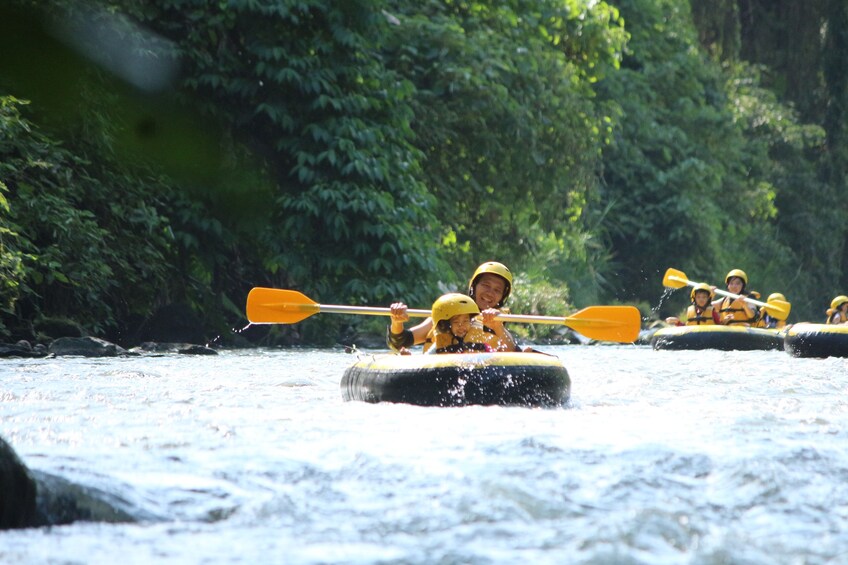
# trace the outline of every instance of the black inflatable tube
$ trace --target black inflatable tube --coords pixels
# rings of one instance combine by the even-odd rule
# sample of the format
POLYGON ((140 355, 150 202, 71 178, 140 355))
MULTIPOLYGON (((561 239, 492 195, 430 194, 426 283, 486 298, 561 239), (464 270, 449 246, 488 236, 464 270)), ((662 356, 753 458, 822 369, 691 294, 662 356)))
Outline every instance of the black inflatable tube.
POLYGON ((657 350, 701 350, 708 349, 749 351, 754 350, 783 350, 783 335, 775 331, 756 328, 711 325, 709 326, 686 326, 670 328, 665 328, 656 332, 651 339, 652 347, 657 350))
MULTIPOLYGON (((423 367, 386 367, 376 363, 357 363, 345 371, 340 386, 344 400, 351 401, 407 403, 422 406, 442 406, 493 405, 543 407, 555 407, 564 405, 570 398, 570 378, 565 368, 559 363, 498 364, 494 362, 483 364, 461 363, 466 354, 440 356, 457 359, 457 363, 423 367)), ((532 356, 538 354, 516 354, 532 356)))
POLYGON ((786 352, 796 357, 815 358, 840 357, 848 357, 848 328, 841 326, 834 326, 823 324, 817 324, 799 323, 790 328, 787 332, 784 339, 784 347, 786 352))

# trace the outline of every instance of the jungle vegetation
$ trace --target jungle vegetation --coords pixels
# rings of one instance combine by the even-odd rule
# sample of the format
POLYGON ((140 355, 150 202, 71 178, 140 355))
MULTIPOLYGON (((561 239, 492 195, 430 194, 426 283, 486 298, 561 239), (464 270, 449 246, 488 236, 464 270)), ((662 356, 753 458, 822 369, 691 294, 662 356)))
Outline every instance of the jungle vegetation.
MULTIPOLYGON (((399 299, 425 308, 443 291, 462 290, 475 266, 485 260, 502 260, 517 274, 513 312, 564 315, 569 308, 602 303, 637 303, 647 318, 677 313, 689 299, 683 290, 663 302, 662 274, 668 266, 684 270, 690 278, 720 285, 727 270, 743 268, 762 295, 782 291, 794 307, 789 321, 821 321, 831 297, 848 292, 847 205, 848 7, 842 0, 619 0, 90 0, 7 0, 0 11, 0 339, 33 338, 44 320, 69 320, 92 334, 129 344, 142 322, 166 304, 183 304, 196 315, 209 339, 245 325, 244 299, 253 285, 298 289, 321 303, 383 305, 399 299)), ((326 316, 260 334, 263 343, 331 343, 368 327, 368 321, 326 316)))

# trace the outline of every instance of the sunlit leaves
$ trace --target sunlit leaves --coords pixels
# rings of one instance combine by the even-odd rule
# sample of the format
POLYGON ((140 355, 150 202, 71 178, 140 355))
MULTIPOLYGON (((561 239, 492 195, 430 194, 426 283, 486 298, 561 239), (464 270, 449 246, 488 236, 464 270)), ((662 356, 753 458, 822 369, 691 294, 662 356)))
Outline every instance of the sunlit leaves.
MULTIPOLYGON (((615 67, 626 35, 614 9, 601 2, 405 2, 391 2, 391 11, 398 19, 388 53, 388 63, 417 86, 414 98, 416 145, 427 155, 422 167, 428 184, 439 200, 439 216, 452 235, 446 241, 450 250, 470 249, 480 259, 496 256, 519 265, 534 251, 537 230, 568 231, 581 228, 574 225, 595 186, 593 176, 605 130, 593 105, 589 77, 615 67), (591 36, 611 49, 587 51, 580 43, 591 36), (607 23, 594 26, 589 21, 607 23)), ((458 251, 457 265, 473 261, 458 251)))
MULTIPOLYGON (((102 184, 110 179, 98 178, 97 167, 64 149, 29 124, 7 97, 0 113, 0 131, 16 131, 14 137, 0 136, 0 159, 3 163, 3 173, 10 195, 3 236, 6 268, 0 278, 6 286, 12 278, 15 293, 6 297, 26 298, 28 308, 57 315, 87 316, 79 321, 89 328, 103 328, 115 323, 117 314, 109 297, 121 283, 129 281, 155 283, 162 274, 161 254, 147 246, 155 241, 163 219, 156 212, 142 204, 137 207, 125 207, 112 200, 111 187, 102 184), (136 258, 141 264, 152 260, 160 265, 150 276, 141 275, 131 267, 136 258)), ((123 195, 131 199, 135 188, 125 183, 123 195)))

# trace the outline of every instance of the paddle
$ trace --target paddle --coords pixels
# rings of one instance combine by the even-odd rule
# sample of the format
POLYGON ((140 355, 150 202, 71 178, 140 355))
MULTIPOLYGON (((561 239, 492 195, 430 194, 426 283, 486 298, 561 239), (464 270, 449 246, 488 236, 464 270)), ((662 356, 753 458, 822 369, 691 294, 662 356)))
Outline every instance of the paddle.
MULTIPOLYGON (((291 290, 256 287, 251 290, 248 296, 246 308, 248 321, 257 324, 294 324, 318 313, 329 313, 391 316, 390 308, 329 305, 318 304, 300 292, 291 290)), ((627 343, 635 341, 638 336, 641 325, 641 317, 638 309, 632 306, 589 306, 568 317, 501 314, 496 319, 506 322, 553 324, 563 324, 591 339, 627 343)), ((408 309, 407 314, 411 317, 430 317, 430 310, 408 309)))
MULTIPOLYGON (((719 289, 714 289, 716 294, 734 298, 738 298, 742 297, 745 301, 762 307, 778 320, 784 320, 788 317, 791 307, 789 302, 781 300, 773 300, 766 303, 750 298, 719 289)), ((685 273, 670 267, 666 272, 663 278, 663 285, 672 288, 681 288, 685 286, 696 286, 703 283, 689 281, 685 273)))

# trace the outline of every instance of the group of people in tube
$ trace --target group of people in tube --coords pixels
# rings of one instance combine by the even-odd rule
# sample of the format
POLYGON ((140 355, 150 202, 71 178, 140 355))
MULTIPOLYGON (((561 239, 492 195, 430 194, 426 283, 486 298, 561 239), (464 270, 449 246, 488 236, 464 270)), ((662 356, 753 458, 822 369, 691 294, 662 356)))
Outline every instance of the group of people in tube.
POLYGON ((512 290, 513 276, 509 269, 501 263, 490 261, 480 265, 470 279, 467 294, 451 293, 440 296, 432 305, 431 317, 410 328, 404 327, 409 318, 407 305, 401 302, 393 303, 390 308, 391 322, 387 332, 387 343, 390 348, 403 354, 409 354, 409 348, 423 344, 424 353, 459 353, 479 351, 521 351, 515 339, 498 318, 512 290))
MULTIPOLYGON (((685 322, 676 317, 665 318, 667 323, 677 326, 711 324, 734 325, 774 329, 783 329, 786 324, 785 320, 779 320, 770 315, 765 309, 760 309, 755 305, 748 302, 746 298, 760 299, 757 291, 746 291, 748 280, 747 274, 740 269, 732 269, 725 277, 726 290, 739 298, 727 296, 713 302, 715 287, 702 283, 695 285, 690 292, 691 305, 687 309, 685 322)), ((840 295, 832 300, 831 307, 827 311, 826 324, 848 324, 848 296, 840 295)), ((777 300, 787 301, 782 293, 772 293, 766 302, 777 300)))
MULTIPOLYGON (((760 294, 756 291, 747 291, 748 275, 740 269, 732 269, 725 277, 726 290, 737 297, 726 296, 714 301, 715 287, 702 283, 695 285, 690 292, 691 305, 687 309, 685 322, 676 317, 666 317, 666 322, 672 325, 736 325, 765 328, 780 329, 785 326, 785 320, 779 320, 773 317, 765 310, 761 310, 746 299, 760 299, 760 294)), ((787 301, 781 293, 773 293, 768 297, 768 301, 776 300, 787 301)))
MULTIPOLYGON (((402 302, 393 303, 390 308, 391 323, 387 330, 387 343, 390 348, 403 354, 410 354, 409 348, 422 344, 425 353, 457 353, 479 351, 521 351, 513 336, 497 318, 509 297, 513 283, 512 272, 502 263, 490 261, 480 265, 470 279, 467 294, 451 293, 440 296, 432 305, 431 316, 415 326, 405 329, 405 323, 409 320, 407 305, 402 302)), ((737 297, 725 296, 713 302, 715 287, 702 283, 695 285, 690 292, 691 305, 687 309, 685 321, 673 316, 665 319, 667 323, 678 326, 710 324, 735 325, 775 329, 782 329, 786 324, 785 320, 779 320, 745 299, 760 299, 760 294, 755 291, 747 291, 748 275, 740 269, 732 269, 725 277, 726 290, 737 297)), ((848 296, 840 295, 833 299, 827 312, 827 324, 848 324, 848 296)), ((787 301, 782 293, 771 293, 767 301, 787 301)))

